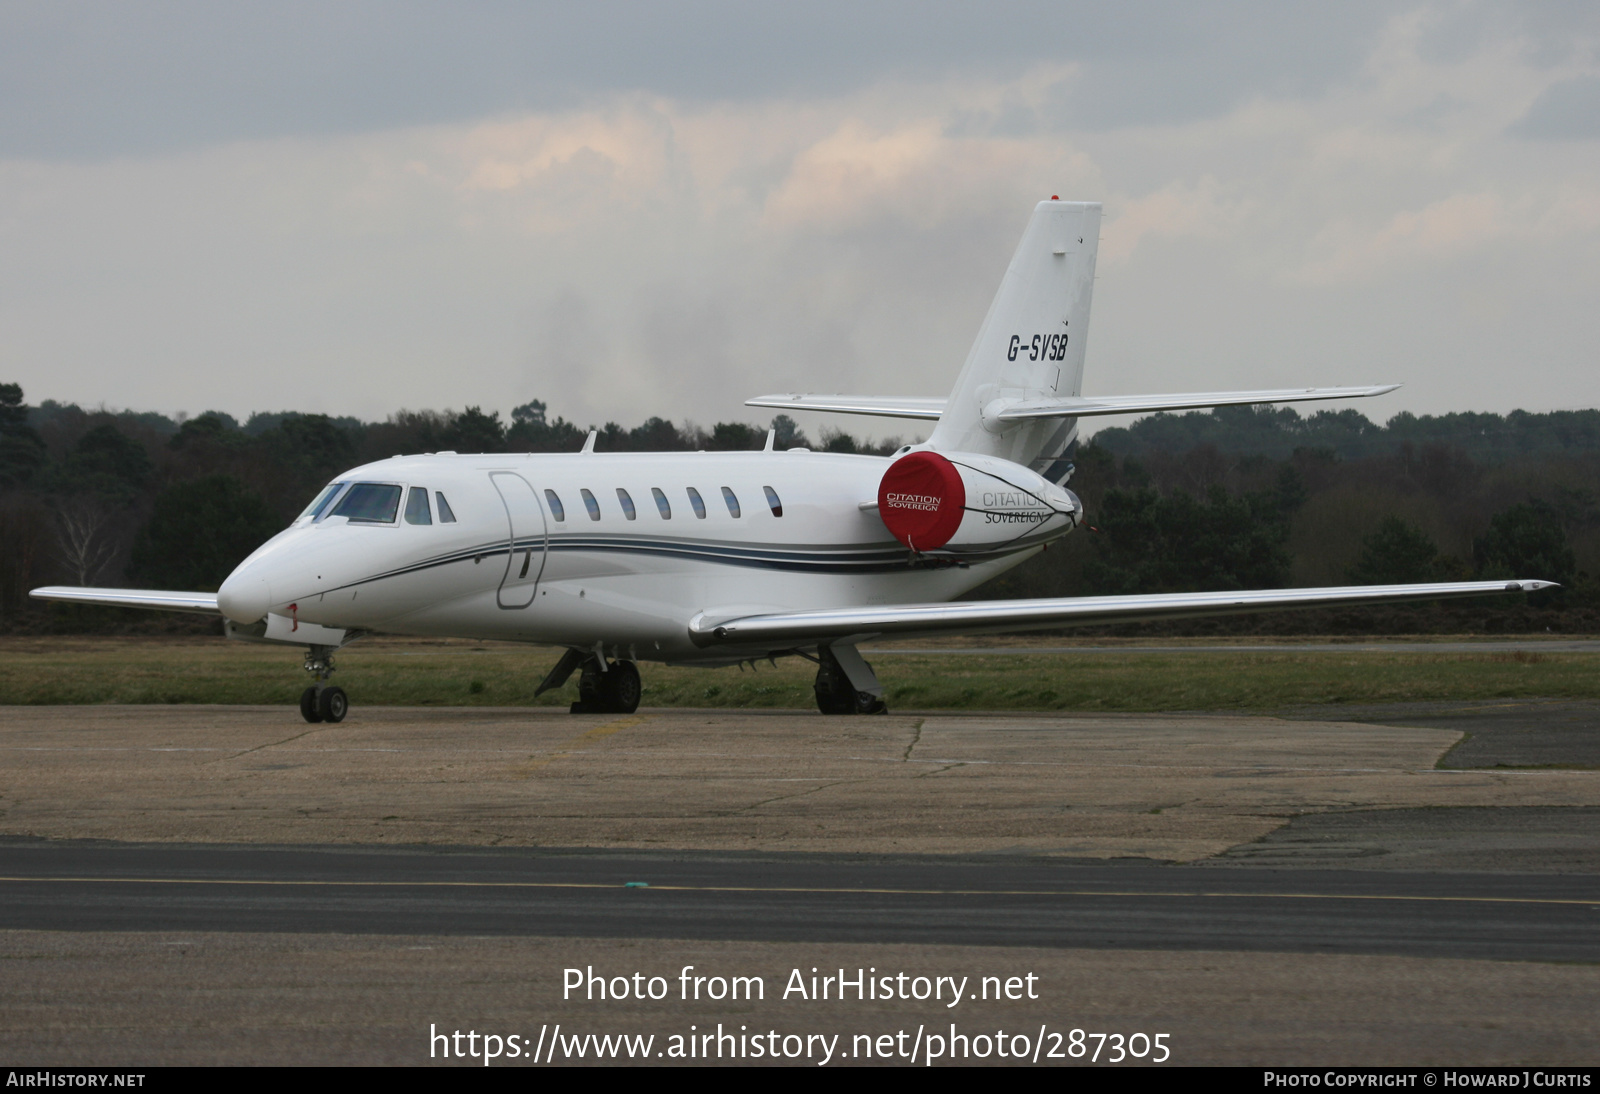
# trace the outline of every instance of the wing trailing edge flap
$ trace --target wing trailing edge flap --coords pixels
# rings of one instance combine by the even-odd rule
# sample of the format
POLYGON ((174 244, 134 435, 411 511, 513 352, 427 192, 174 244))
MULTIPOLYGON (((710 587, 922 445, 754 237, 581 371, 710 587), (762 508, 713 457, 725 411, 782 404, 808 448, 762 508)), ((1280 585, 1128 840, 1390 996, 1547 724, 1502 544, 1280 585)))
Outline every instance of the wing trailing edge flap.
POLYGON ((216 593, 138 589, 122 589, 86 587, 46 586, 31 590, 29 594, 32 598, 52 601, 216 615, 220 614, 216 593))
POLYGON ((754 646, 769 649, 803 646, 820 641, 859 640, 876 637, 923 637, 950 634, 1004 633, 1060 627, 1183 617, 1458 598, 1533 591, 1554 586, 1554 582, 1521 579, 1489 581, 1378 586, 1337 587, 945 603, 816 610, 718 619, 714 613, 699 613, 689 622, 689 638, 698 646, 754 646))
MULTIPOLYGON (((1250 405, 1374 397, 1396 390, 1400 384, 1363 386, 1165 394, 1000 400, 992 412, 1001 422, 1017 422, 1035 419, 1116 415, 1215 408, 1221 406, 1250 405)), ((745 405, 766 408, 841 413, 938 421, 948 401, 943 398, 797 394, 774 394, 748 399, 745 405)))

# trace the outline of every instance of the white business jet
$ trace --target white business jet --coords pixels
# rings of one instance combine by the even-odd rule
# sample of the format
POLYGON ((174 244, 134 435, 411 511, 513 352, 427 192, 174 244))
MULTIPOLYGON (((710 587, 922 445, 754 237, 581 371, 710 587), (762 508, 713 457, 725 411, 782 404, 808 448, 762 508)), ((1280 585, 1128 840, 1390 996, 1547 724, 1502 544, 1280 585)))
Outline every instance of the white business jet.
POLYGON ((907 418, 935 423, 928 440, 883 457, 775 449, 772 433, 763 452, 595 453, 593 433, 574 455, 421 453, 354 468, 327 486, 294 522, 245 559, 215 593, 51 587, 32 590, 37 598, 217 614, 232 638, 302 646, 314 682, 300 698, 305 720, 339 722, 349 708, 345 691, 327 683, 335 650, 370 632, 500 639, 565 646, 567 651, 538 687, 542 693, 580 673, 575 712, 632 712, 641 700, 637 660, 713 666, 795 655, 817 662, 815 698, 825 714, 883 711, 883 689, 856 647, 871 638, 1005 632, 1135 620, 1532 591, 1552 583, 1534 580, 962 602, 956 598, 1030 557, 1083 522, 1081 501, 1066 487, 1080 418, 1097 415, 1376 396, 1398 385, 1111 397, 1080 394, 1102 207, 1053 199, 1038 204, 949 398, 774 395, 749 400, 748 406, 907 418))

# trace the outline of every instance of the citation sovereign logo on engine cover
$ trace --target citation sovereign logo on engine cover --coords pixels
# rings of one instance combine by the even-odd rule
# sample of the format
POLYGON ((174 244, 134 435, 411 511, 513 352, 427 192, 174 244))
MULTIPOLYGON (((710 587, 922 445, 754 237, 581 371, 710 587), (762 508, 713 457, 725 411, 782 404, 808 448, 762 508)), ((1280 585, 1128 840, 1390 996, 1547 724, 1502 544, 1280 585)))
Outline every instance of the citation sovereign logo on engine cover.
POLYGON ((943 499, 936 496, 899 493, 888 493, 887 498, 888 507, 910 509, 924 511, 937 511, 943 499))

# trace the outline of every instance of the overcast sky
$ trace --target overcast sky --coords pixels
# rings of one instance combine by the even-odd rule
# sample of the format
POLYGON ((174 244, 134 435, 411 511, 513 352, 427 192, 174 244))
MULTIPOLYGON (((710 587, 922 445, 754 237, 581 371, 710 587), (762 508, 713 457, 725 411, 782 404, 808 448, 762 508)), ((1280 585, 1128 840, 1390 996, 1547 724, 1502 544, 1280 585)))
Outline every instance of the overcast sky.
POLYGON ((401 407, 508 409, 535 397, 577 422, 761 419, 742 399, 779 390, 946 394, 1036 200, 1052 195, 1106 203, 1085 388, 1088 395, 1404 381, 1403 391, 1359 407, 1381 421, 1393 413, 1600 406, 1600 4, 983 3, 37 3, 0 0, 0 380, 22 382, 28 397, 176 412, 294 409, 381 418, 401 407))

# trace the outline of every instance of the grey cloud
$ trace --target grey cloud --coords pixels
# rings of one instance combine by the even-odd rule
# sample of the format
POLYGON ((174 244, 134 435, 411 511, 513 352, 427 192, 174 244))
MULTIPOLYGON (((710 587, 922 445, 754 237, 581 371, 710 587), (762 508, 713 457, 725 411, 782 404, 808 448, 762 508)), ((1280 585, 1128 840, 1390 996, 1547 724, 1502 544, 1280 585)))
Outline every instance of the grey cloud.
POLYGON ((1589 139, 1600 137, 1600 77, 1590 76, 1557 82, 1546 89, 1522 118, 1511 127, 1510 132, 1514 135, 1528 138, 1556 140, 1589 139))
POLYGON ((89 158, 145 154, 232 140, 349 132, 470 119, 521 109, 559 107, 599 95, 639 90, 690 100, 849 93, 890 75, 919 78, 959 71, 1005 76, 1042 61, 1081 61, 1088 77, 1047 124, 1113 125, 1193 119, 1257 94, 1310 93, 1358 67, 1391 8, 1371 2, 1341 4, 1246 2, 1200 5, 1166 0, 1114 5, 1037 0, 985 4, 894 0, 867 5, 839 0, 796 5, 754 5, 723 0, 670 4, 613 1, 582 5, 485 1, 446 4, 367 0, 333 5, 299 0, 268 4, 41 2, 0 7, 0 157, 89 158))

